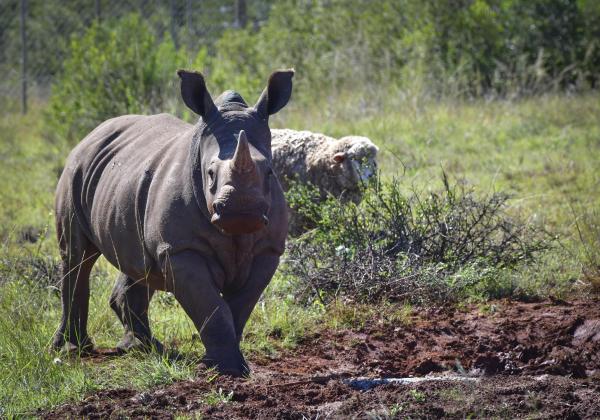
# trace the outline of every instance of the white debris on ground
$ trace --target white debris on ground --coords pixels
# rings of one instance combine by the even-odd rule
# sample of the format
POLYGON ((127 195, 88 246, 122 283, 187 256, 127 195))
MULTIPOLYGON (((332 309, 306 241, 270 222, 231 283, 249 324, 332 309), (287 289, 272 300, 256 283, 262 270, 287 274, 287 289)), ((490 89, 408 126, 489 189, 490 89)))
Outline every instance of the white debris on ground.
POLYGON ((366 391, 378 386, 391 384, 398 385, 403 385, 416 384, 426 382, 438 381, 475 382, 479 381, 479 378, 466 376, 452 375, 446 375, 444 376, 407 377, 401 378, 369 378, 363 377, 344 379, 343 383, 355 389, 366 391))

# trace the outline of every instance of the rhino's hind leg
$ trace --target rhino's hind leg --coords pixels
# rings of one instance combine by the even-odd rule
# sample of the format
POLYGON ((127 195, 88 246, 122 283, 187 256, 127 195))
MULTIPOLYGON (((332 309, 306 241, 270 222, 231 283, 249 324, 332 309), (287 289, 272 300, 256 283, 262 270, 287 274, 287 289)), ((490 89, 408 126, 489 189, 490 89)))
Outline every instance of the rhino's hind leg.
POLYGON ((153 337, 149 326, 148 311, 149 304, 154 292, 153 290, 146 286, 121 273, 118 278, 112 293, 110 300, 111 307, 116 313, 124 327, 125 333, 122 339, 117 346, 121 351, 129 351, 135 349, 146 351, 155 350, 162 353, 164 349, 161 343, 153 337))
POLYGON ((53 347, 58 350, 85 352, 93 351, 93 343, 87 332, 87 325, 89 302, 89 278, 92 267, 100 254, 96 247, 88 240, 73 217, 66 220, 59 220, 57 224, 57 231, 59 238, 59 244, 62 262, 61 298, 62 302, 62 312, 61 323, 53 338, 53 347))

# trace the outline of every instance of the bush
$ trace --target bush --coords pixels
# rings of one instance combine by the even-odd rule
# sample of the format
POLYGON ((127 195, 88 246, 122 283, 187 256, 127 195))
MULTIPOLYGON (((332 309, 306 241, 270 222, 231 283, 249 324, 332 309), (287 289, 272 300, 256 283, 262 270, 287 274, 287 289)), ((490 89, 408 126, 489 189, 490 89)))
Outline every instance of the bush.
POLYGON ((227 89, 234 89, 242 95, 251 105, 257 100, 265 85, 269 74, 278 67, 267 67, 260 56, 261 52, 257 47, 255 35, 250 30, 227 30, 217 42, 215 48, 215 55, 209 59, 210 75, 208 82, 215 95, 227 89))
MULTIPOLYGON (((599 36, 600 8, 593 0, 535 0, 528 2, 489 0, 433 1, 347 0, 285 0, 261 5, 261 16, 270 9, 268 21, 245 28, 215 30, 204 42, 194 67, 208 71, 211 88, 225 89, 234 88, 250 98, 257 97, 264 85, 266 75, 276 68, 295 67, 296 71, 294 100, 313 105, 343 91, 370 98, 386 95, 414 94, 427 97, 526 94, 557 88, 595 87, 600 73, 600 51, 599 36)), ((103 119, 124 113, 165 111, 168 99, 174 97, 174 68, 186 64, 186 53, 175 47, 169 36, 157 37, 146 21, 133 14, 121 19, 92 24, 82 37, 74 36, 62 72, 53 87, 50 116, 52 135, 77 140, 103 119)), ((166 30, 162 8, 150 19, 157 31, 166 30)), ((191 51, 198 39, 188 33, 186 44, 191 51)), ((51 74, 56 73, 57 59, 53 57, 51 74)), ((215 12, 217 6, 210 6, 202 15, 209 13, 215 12)))
POLYGON ((140 113, 152 113, 165 110, 166 100, 174 96, 176 79, 175 70, 186 63, 185 54, 177 49, 168 36, 160 43, 147 24, 137 15, 133 14, 116 22, 114 26, 93 24, 81 39, 73 38, 71 42, 70 57, 64 62, 64 71, 52 88, 48 117, 51 138, 78 141, 103 120, 123 114, 140 113))
POLYGON ((365 92, 376 91, 379 86, 403 88, 429 96, 475 96, 483 94, 529 94, 556 88, 573 88, 595 86, 600 74, 600 46, 598 42, 598 23, 600 19, 600 8, 592 0, 535 0, 524 2, 493 0, 396 1, 378 0, 367 2, 356 0, 285 0, 273 4, 267 22, 257 31, 229 31, 218 42, 216 68, 237 69, 236 74, 252 87, 262 77, 260 69, 282 67, 295 67, 297 71, 295 100, 321 99, 326 95, 345 89, 365 92))
POLYGON ((487 294, 491 298, 508 290, 500 284, 506 273, 523 263, 534 259, 538 253, 549 248, 552 243, 550 237, 539 229, 509 216, 506 207, 508 196, 497 193, 482 198, 450 184, 444 176, 444 190, 440 193, 403 195, 397 182, 384 183, 366 190, 363 202, 358 205, 351 203, 341 204, 332 198, 320 207, 309 200, 313 193, 309 187, 298 187, 287 195, 291 205, 302 209, 303 215, 317 227, 300 237, 289 242, 285 267, 289 274, 301 281, 296 296, 304 302, 319 300, 324 303, 340 297, 363 301, 404 300, 423 302, 435 302, 455 300, 469 293, 487 294))

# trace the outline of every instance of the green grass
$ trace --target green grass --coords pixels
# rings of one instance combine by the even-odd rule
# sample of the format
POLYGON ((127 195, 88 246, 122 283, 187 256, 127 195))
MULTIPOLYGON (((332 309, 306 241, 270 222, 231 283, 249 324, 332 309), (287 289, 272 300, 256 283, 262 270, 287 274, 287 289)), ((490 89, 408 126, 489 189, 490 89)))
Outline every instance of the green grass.
POLYGON ((442 168, 455 178, 482 191, 497 190, 513 193, 515 207, 536 215, 553 226, 570 229, 571 213, 568 202, 600 204, 600 174, 597 163, 597 154, 600 148, 600 97, 597 93, 577 97, 551 96, 512 101, 486 102, 482 100, 465 103, 415 103, 398 99, 383 100, 376 108, 357 114, 361 102, 353 98, 328 106, 326 110, 319 109, 287 111, 282 118, 275 121, 275 125, 321 131, 334 136, 357 134, 369 136, 381 148, 380 166, 385 177, 399 177, 407 189, 413 186, 439 188, 441 181, 440 172, 442 168))
POLYGON ((600 249, 597 245, 600 232, 600 206, 600 174, 598 160, 600 149, 600 95, 593 93, 581 96, 550 95, 513 101, 425 102, 416 97, 403 98, 402 92, 370 92, 370 96, 381 100, 365 101, 358 95, 344 97, 311 108, 289 110, 273 122, 272 126, 309 129, 338 137, 351 134, 368 135, 380 148, 380 168, 384 179, 398 178, 408 194, 415 189, 419 191, 440 190, 442 185, 441 172, 445 171, 453 181, 474 189, 479 195, 499 190, 511 194, 510 213, 541 227, 559 238, 556 249, 541 257, 537 264, 524 267, 519 271, 502 273, 505 278, 493 286, 528 294, 564 296, 576 289, 590 289, 589 283, 600 284, 600 249), (588 272, 587 280, 582 280, 582 271, 588 272), (578 235, 577 222, 584 234, 578 235))
MULTIPOLYGON (((600 101, 597 94, 577 97, 551 96, 512 102, 426 103, 389 97, 372 108, 353 95, 306 109, 293 106, 274 119, 272 125, 315 130, 333 135, 361 134, 371 137, 381 148, 381 168, 384 178, 399 177, 405 189, 435 190, 441 186, 441 170, 480 193, 499 190, 512 193, 511 211, 559 236, 559 245, 535 264, 502 274, 503 278, 485 287, 513 287, 526 294, 566 296, 574 291, 586 291, 594 278, 600 278, 600 248, 597 243, 600 229, 600 195, 600 172, 597 160, 600 150, 600 101)), ((44 270, 57 260, 52 211, 53 195, 58 173, 69 147, 47 143, 41 118, 42 106, 35 106, 28 116, 5 114, 0 117, 0 309, 0 417, 11 417, 77 399, 94 390, 118 387, 146 388, 194 376, 196 363, 203 351, 192 324, 170 294, 158 293, 150 308, 151 324, 157 337, 169 346, 175 346, 186 356, 175 362, 156 355, 133 354, 99 363, 67 358, 57 363, 48 348, 60 315, 60 299, 49 281, 44 281, 44 270)), ((274 354, 295 346, 307 334, 319 328, 357 328, 382 308, 343 305, 299 307, 290 296, 290 280, 278 274, 253 312, 242 346, 245 354, 274 354)), ((119 340, 123 330, 107 303, 117 271, 102 259, 93 272, 89 330, 97 345, 110 348, 119 340)), ((391 305, 383 310, 398 323, 410 322, 411 307, 391 305)), ((224 401, 228 395, 207 395, 207 400, 224 401)))

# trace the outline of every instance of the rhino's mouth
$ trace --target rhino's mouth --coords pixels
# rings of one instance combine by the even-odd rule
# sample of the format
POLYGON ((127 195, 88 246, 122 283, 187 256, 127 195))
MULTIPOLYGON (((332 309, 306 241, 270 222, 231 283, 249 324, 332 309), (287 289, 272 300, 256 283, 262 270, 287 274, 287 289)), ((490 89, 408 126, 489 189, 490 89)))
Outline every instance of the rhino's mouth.
POLYGON ((225 214, 213 213, 210 222, 216 226, 224 232, 231 235, 248 234, 254 233, 262 229, 268 224, 269 220, 265 214, 247 213, 225 214))

